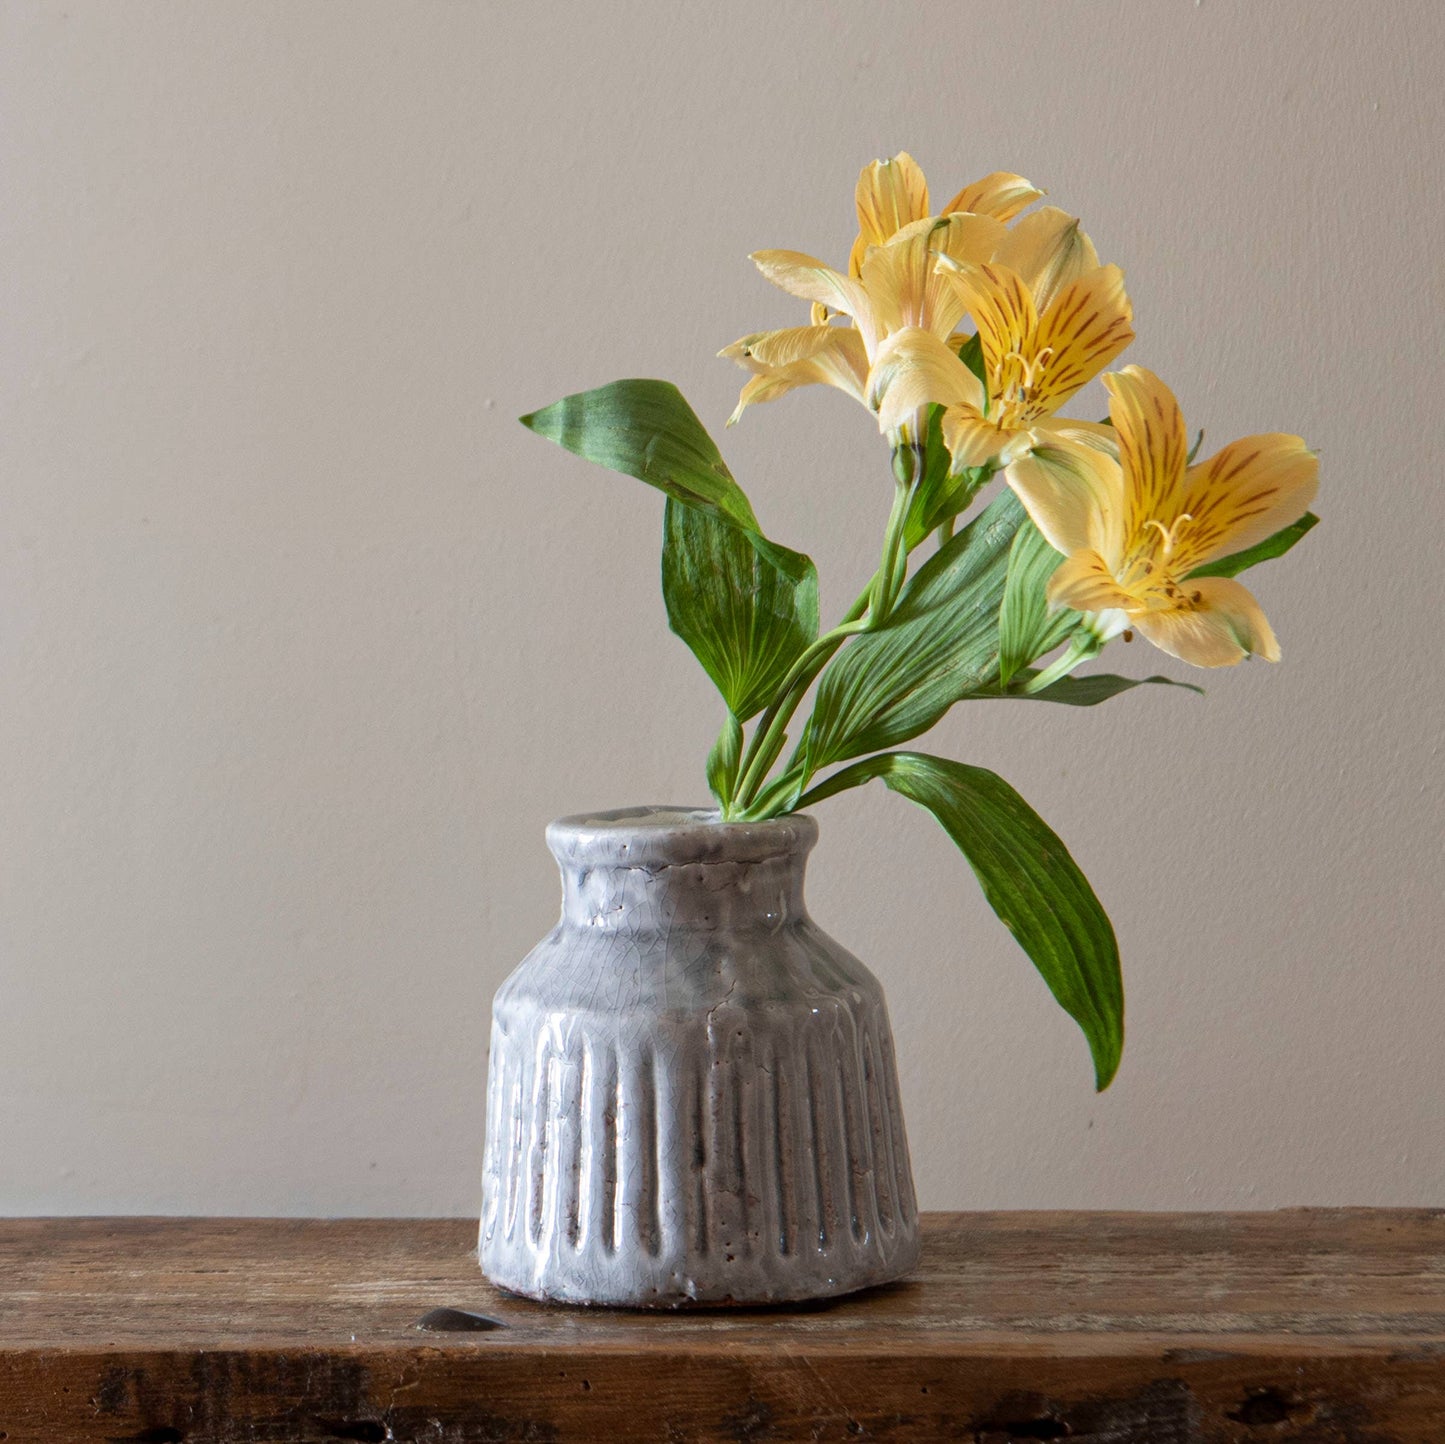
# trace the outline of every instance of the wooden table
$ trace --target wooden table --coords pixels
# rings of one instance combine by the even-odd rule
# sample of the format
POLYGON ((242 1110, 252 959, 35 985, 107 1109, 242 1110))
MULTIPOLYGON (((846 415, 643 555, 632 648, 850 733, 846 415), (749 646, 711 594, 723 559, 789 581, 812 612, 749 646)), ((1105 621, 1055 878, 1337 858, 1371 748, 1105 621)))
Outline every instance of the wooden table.
POLYGON ((586 1441, 963 1440, 978 1444, 1067 1439, 1073 1444, 1170 1444, 1255 1440, 1278 1444, 1445 1444, 1445 1211, 1298 1210, 1248 1214, 989 1213, 928 1216, 924 1267, 914 1281, 817 1308, 670 1315, 551 1309, 496 1293, 478 1274, 470 1220, 0 1220, 0 1441, 202 1444, 206 1441, 586 1441))

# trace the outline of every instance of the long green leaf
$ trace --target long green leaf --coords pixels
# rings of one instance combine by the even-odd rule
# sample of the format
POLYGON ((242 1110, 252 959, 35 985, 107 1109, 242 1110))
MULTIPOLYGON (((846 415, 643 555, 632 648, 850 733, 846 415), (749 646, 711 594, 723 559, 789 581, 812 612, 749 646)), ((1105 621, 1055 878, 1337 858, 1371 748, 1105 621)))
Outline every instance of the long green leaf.
POLYGON ((1039 691, 1030 694, 1022 688, 1036 673, 1030 669, 1017 674, 1012 686, 1006 691, 979 694, 982 698, 990 696, 1059 703, 1075 706, 1092 707, 1142 685, 1164 685, 1184 689, 1203 695, 1204 688, 1159 675, 1142 678, 1132 678, 1111 674, 1067 675, 1039 691))
POLYGON ((669 382, 653 379, 626 379, 567 397, 520 419, 525 426, 579 456, 652 485, 669 496, 728 522, 752 538, 755 547, 793 580, 802 581, 813 565, 806 557, 764 539, 748 499, 727 468, 712 439, 679 390, 669 382))
POLYGON ((809 562, 799 581, 784 573, 743 532, 712 514, 669 497, 665 509, 661 583, 670 627, 689 646, 722 695, 732 715, 741 723, 758 713, 775 694, 796 657, 814 640, 818 631, 818 591, 816 574, 809 562))
POLYGON ((1189 578, 1210 577, 1232 577, 1257 564, 1283 555, 1293 548, 1320 520, 1315 514, 1307 512, 1295 522, 1250 548, 1204 564, 1189 573, 1189 578))
POLYGON ((707 760, 706 771, 709 787, 720 807, 725 806, 731 799, 735 787, 743 740, 742 728, 736 716, 729 712, 723 727, 714 743, 707 760))
POLYGON ((1124 994, 1116 939, 1107 914, 1061 840, 1006 781, 987 770, 923 754, 900 752, 868 758, 845 769, 800 799, 800 807, 875 778, 932 813, 968 860, 991 907, 1034 963, 1058 1002, 1081 1027, 1091 1051, 1098 1090, 1106 1088, 1117 1072, 1124 1042, 1124 994))
POLYGON ((1007 574, 999 614, 999 681, 1003 686, 1020 670, 1064 641, 1079 623, 1079 613, 1066 609, 1051 610, 1046 597, 1047 583, 1064 558, 1047 542, 1031 519, 1021 522, 1011 547, 1007 574))
POLYGON ((761 534, 752 507, 698 418, 676 387, 661 380, 631 379, 573 395, 521 419, 525 425, 577 455, 650 484, 667 495, 662 566, 664 598, 671 628, 687 643, 718 688, 734 717, 743 722, 763 707, 795 657, 816 637, 818 625, 817 576, 810 558, 771 541, 761 534))
POLYGON ((812 771, 855 756, 892 747, 927 730, 959 699, 998 684, 998 616, 1012 542, 1026 514, 1011 490, 1005 489, 962 531, 931 556, 905 586, 892 613, 881 627, 853 638, 824 670, 802 750, 812 771))
POLYGON ((709 435, 678 389, 670 383, 653 379, 625 379, 566 397, 520 419, 524 425, 574 453, 611 469, 634 476, 691 505, 720 512, 745 530, 758 527, 751 506, 728 470, 709 435))

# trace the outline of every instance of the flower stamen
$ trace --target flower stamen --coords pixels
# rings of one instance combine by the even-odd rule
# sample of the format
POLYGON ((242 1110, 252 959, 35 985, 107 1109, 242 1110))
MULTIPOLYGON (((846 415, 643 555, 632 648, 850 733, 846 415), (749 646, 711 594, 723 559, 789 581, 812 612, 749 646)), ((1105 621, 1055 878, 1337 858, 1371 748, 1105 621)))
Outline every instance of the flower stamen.
POLYGON ((1181 513, 1171 526, 1166 528, 1162 522, 1154 519, 1147 520, 1144 524, 1145 529, 1151 527, 1159 531, 1163 541, 1162 554, 1164 560, 1168 560, 1178 542, 1178 529, 1185 523, 1194 520, 1190 513, 1181 513))

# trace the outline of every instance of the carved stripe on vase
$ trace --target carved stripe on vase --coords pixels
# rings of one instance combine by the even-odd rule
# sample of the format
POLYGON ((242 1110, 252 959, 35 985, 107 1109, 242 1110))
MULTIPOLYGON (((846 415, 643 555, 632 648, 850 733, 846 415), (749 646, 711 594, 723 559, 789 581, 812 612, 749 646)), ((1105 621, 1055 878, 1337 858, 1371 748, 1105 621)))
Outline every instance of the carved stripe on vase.
POLYGON ((793 1128, 788 1095, 787 1062, 783 1050, 772 1048, 771 1067, 766 1072, 770 1109, 768 1114, 772 1141, 773 1185, 767 1194, 776 1201, 777 1214, 775 1235, 779 1256, 786 1258, 792 1254, 798 1231, 796 1212, 797 1195, 793 1128))
POLYGON ((483 1191, 481 1225, 481 1237, 484 1242, 491 1239, 496 1230, 500 1215, 500 1199, 497 1187, 497 1161, 501 1155, 501 1140, 505 1114, 503 1105, 504 1093, 500 1076, 500 1054, 495 1026, 492 1031, 488 1068, 489 1078, 486 1099, 486 1128, 482 1178, 483 1191))
POLYGON ((616 1251, 617 1171, 617 1058, 613 1047, 589 1038, 584 1045, 588 1054, 583 1112, 581 1172, 582 1186, 578 1209, 583 1221, 581 1246, 585 1251, 595 1247, 610 1255, 616 1251))
POLYGON ((840 1139, 848 1225, 853 1244, 860 1245, 872 1236, 875 1210, 873 1205, 869 1161, 871 1152, 860 1128, 859 1109, 861 1082, 859 1072, 858 1027, 851 1013, 840 1008, 835 1024, 835 1068, 838 1105, 837 1128, 840 1139))
POLYGON ((655 1127, 653 1165, 657 1180, 657 1226, 660 1255, 676 1261, 688 1251, 692 1186, 691 1165, 689 1071, 680 1068, 677 1050, 665 1039, 660 1039, 653 1053, 653 1082, 655 1127))
POLYGON ((747 1231, 746 1177, 736 1064, 728 1058, 726 1043, 710 1028, 706 1108, 707 1145, 706 1178, 710 1246, 722 1252, 729 1261, 736 1256, 747 1231))
POLYGON ((735 1237, 727 1241, 732 1245, 730 1252, 737 1257, 747 1257, 753 1253, 751 1239, 753 1226, 754 1202, 751 1193, 758 1171, 750 1155, 758 1130, 749 1127, 748 1107, 753 1091, 746 1086, 743 1061, 736 1055, 723 1071, 732 1129, 731 1138, 732 1165, 729 1175, 736 1204, 735 1237))
POLYGON ((528 1201, 527 1224, 527 1238, 535 1249, 543 1237, 543 1217, 546 1201, 546 1188, 549 1165, 548 1153, 552 1130, 551 1107, 551 1049, 548 1034, 543 1030, 536 1039, 531 1060, 530 1144, 527 1156, 528 1201))
POLYGON ((800 1024, 790 1030, 789 1045, 788 1111, 791 1147, 790 1170, 793 1188, 793 1215, 795 1225, 792 1236, 793 1247, 798 1253, 807 1254, 818 1248, 819 1221, 822 1215, 821 1186, 813 1137, 811 1100, 806 1043, 806 1024, 800 1024))
POLYGON ((656 1257, 660 1247, 660 1233, 657 1157, 657 1103, 655 1091, 654 1052, 649 1043, 634 1047, 619 1073, 617 1138, 620 1191, 616 1232, 620 1248, 638 1244, 648 1256, 656 1257))
POLYGON ((757 1036, 749 1038, 746 1055, 739 1063, 741 1098, 745 1106, 746 1165, 742 1188, 750 1204, 747 1230, 743 1242, 747 1255, 777 1256, 777 1244, 780 1183, 776 1171, 776 1150, 772 1141, 773 1107, 771 1101, 772 1076, 776 1065, 775 1051, 770 1030, 760 1027, 757 1036))
POLYGON ((570 1248, 580 1250, 588 1233, 582 1213, 582 1177, 587 1169, 587 1044, 578 1029, 572 1029, 566 1042, 569 1087, 566 1091, 566 1143, 559 1166, 562 1181, 558 1191, 558 1207, 562 1215, 562 1232, 570 1248))
POLYGON ((710 1166, 707 1099, 711 1064, 709 1054, 702 1052, 694 1068, 688 1069, 688 1115, 691 1119, 691 1152, 686 1161, 686 1175, 689 1180, 689 1207, 693 1228, 693 1247, 699 1257, 707 1257, 710 1248, 708 1172, 710 1166))
POLYGON ((899 1219, 902 1225, 912 1227, 917 1222, 917 1207, 906 1135, 903 1119, 891 1029, 885 1026, 880 1033, 881 1072, 885 1105, 890 1122, 890 1134, 895 1148, 894 1177, 899 1219))
POLYGON ((815 1186, 817 1245, 820 1252, 832 1248, 838 1232, 838 1188, 835 1168, 836 1152, 827 1115, 827 1098, 824 1091, 828 1073, 816 1058, 817 1050, 810 1035, 805 1044, 809 1138, 815 1186))
POLYGON ((507 1103, 507 1124, 504 1143, 500 1144, 499 1171, 504 1182, 505 1198, 503 1237, 510 1242, 515 1240, 519 1221, 522 1168, 521 1163, 525 1126, 521 1072, 510 1049, 503 1047, 501 1051, 503 1085, 507 1103))
POLYGON ((884 1238, 891 1238, 896 1230, 896 1163, 893 1142, 881 1094, 877 1044, 873 1029, 864 1027, 861 1034, 863 1051, 862 1064, 869 1133, 871 1138, 879 1228, 884 1238))

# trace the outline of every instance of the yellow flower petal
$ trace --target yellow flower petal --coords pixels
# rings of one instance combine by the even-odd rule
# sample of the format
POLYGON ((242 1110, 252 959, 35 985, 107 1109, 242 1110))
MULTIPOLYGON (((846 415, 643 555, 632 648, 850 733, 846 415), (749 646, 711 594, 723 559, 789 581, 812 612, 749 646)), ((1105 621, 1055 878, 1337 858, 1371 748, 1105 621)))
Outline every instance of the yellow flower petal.
POLYGON ((886 246, 870 248, 863 260, 860 279, 872 309, 872 327, 878 339, 906 327, 923 327, 941 337, 948 335, 963 316, 964 306, 959 290, 937 269, 940 256, 955 264, 983 259, 992 252, 1004 230, 1002 223, 985 216, 959 215, 943 218, 927 218, 902 228, 886 246))
POLYGON ((1011 173, 996 172, 966 186, 941 210, 940 214, 967 212, 992 217, 1004 223, 1010 220, 1043 194, 1022 177, 1011 173))
POLYGON ((894 430, 918 410, 932 403, 949 407, 964 405, 979 409, 983 400, 982 388, 975 374, 934 334, 920 328, 906 328, 887 337, 877 353, 869 379, 869 401, 879 411, 880 427, 886 431, 894 430))
POLYGON ((815 258, 802 253, 784 250, 757 251, 750 257, 766 279, 790 294, 849 315, 861 326, 868 324, 871 317, 867 294, 856 280, 842 275, 815 258))
POLYGON ((1014 433, 1003 431, 994 423, 984 418, 976 406, 958 405, 946 410, 941 421, 943 438, 951 458, 951 471, 956 473, 968 468, 983 466, 995 459, 1014 438, 1014 433))
POLYGON ((1035 434, 1035 445, 1056 442, 1085 446, 1098 450, 1118 461, 1118 440, 1113 425, 1058 417, 1044 417, 1033 421, 1030 429, 1035 434))
POLYGON ((956 289, 960 301, 976 323, 987 371, 991 378, 997 378, 1003 370, 1004 358, 1023 349, 1037 326, 1037 313, 1027 288, 1017 273, 1006 267, 965 262, 961 264, 945 257, 938 262, 942 277, 956 289))
POLYGON ((1122 531, 1124 503, 1124 480, 1118 461, 1092 445, 1036 445, 1031 454, 1009 463, 1004 476, 1043 535, 1055 549, 1065 554, 1100 553, 1111 559, 1117 558, 1122 531))
POLYGON ((1050 414, 1120 354, 1133 339, 1131 303, 1124 290, 1122 273, 1116 265, 1097 268, 1065 287, 1040 317, 1035 343, 1035 355, 1052 352, 1034 390, 1034 402, 1050 414))
POLYGON ((772 372, 755 375, 744 386, 740 394, 738 403, 726 424, 729 428, 737 423, 748 406, 774 400, 805 382, 784 372, 772 372))
POLYGON ((850 275, 859 276, 867 247, 886 244, 904 225, 930 216, 928 187, 922 171, 907 152, 901 152, 890 160, 879 160, 863 168, 857 185, 855 198, 859 229, 850 258, 850 275))
POLYGON ((852 328, 813 325, 753 334, 742 338, 719 353, 721 357, 732 360, 755 372, 786 365, 809 357, 835 343, 833 333, 843 334, 852 328))
POLYGON ((945 257, 955 264, 988 262, 1009 233, 1005 225, 993 216, 967 213, 942 216, 935 230, 930 234, 929 247, 936 257, 945 257))
POLYGON ((823 326, 796 328, 742 338, 720 354, 756 373, 743 389, 729 425, 735 424, 747 406, 773 400, 802 385, 828 384, 864 403, 868 376, 868 362, 860 335, 853 327, 823 326))
POLYGON ((1019 273, 1031 291, 1037 310, 1042 314, 1066 286, 1099 267, 1097 252, 1088 236, 1081 230, 1079 220, 1056 207, 1044 207, 1021 221, 1009 231, 992 260, 1019 273))
POLYGON ((1188 444, 1184 420, 1174 394, 1154 373, 1133 364, 1102 378, 1111 395, 1110 415, 1118 435, 1120 458, 1124 470, 1128 508, 1124 517, 1124 533, 1127 537, 1156 522, 1169 526, 1182 509, 1178 504, 1184 481, 1188 444))
POLYGON ((1279 661, 1279 645, 1256 599, 1239 581, 1226 578, 1203 578, 1187 584, 1189 601, 1185 607, 1132 612, 1130 622, 1152 643, 1173 656, 1197 666, 1210 667, 1233 665, 1252 653, 1270 661, 1279 661))
POLYGON ((1211 559, 1251 547, 1299 518, 1314 499, 1318 481, 1318 461, 1299 436, 1284 434, 1260 434, 1234 441, 1208 460, 1187 469, 1180 509, 1190 520, 1180 519, 1175 536, 1173 561, 1181 574, 1211 559))
POLYGON ((1050 578, 1046 592, 1050 605, 1084 611, 1129 610, 1137 606, 1137 600, 1117 584, 1104 558, 1095 551, 1086 549, 1075 552, 1063 561, 1050 578))

